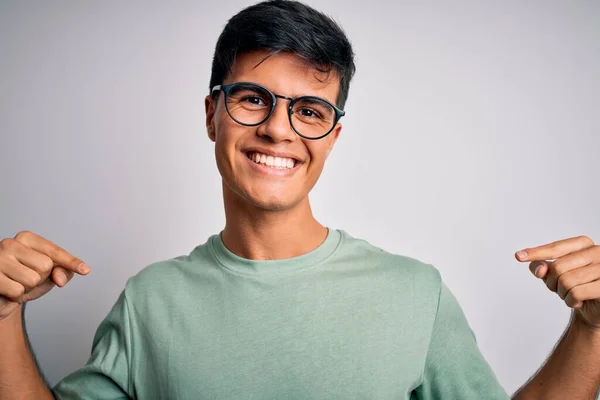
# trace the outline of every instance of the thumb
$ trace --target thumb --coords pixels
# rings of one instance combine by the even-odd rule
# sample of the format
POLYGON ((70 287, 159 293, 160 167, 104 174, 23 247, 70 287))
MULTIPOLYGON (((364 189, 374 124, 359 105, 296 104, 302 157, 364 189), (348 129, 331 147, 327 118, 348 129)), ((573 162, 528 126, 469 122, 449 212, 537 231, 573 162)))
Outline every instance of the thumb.
POLYGON ((71 280, 74 275, 74 272, 67 269, 59 265, 60 266, 55 266, 51 272, 51 280, 59 287, 63 287, 71 280))
POLYGON ((52 271, 49 278, 40 285, 36 287, 31 291, 26 293, 21 297, 20 302, 25 302, 34 300, 44 295, 50 291, 55 285, 60 287, 64 287, 73 276, 75 273, 61 266, 55 266, 52 271))
POLYGON ((530 271, 534 274, 534 276, 540 279, 546 279, 549 271, 549 263, 546 261, 534 261, 530 263, 529 267, 530 271))

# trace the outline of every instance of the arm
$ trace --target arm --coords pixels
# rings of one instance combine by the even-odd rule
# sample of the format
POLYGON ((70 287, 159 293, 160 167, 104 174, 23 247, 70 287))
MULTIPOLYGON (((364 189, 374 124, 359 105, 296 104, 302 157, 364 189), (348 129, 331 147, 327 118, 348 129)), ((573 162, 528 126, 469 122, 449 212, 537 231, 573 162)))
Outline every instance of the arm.
POLYGON ((86 366, 66 377, 51 390, 41 375, 27 339, 22 313, 26 302, 42 297, 56 285, 63 287, 75 274, 86 275, 90 272, 89 266, 53 243, 31 232, 24 231, 17 234, 14 239, 0 239, 0 400, 43 400, 68 399, 89 400, 98 398, 120 400, 134 397, 129 374, 129 322, 125 294, 122 295, 96 333, 91 358, 86 366))
POLYGON ((18 399, 27 400, 50 400, 54 398, 39 371, 35 359, 30 350, 29 344, 25 333, 21 310, 17 310, 4 320, 0 320, 0 354, 3 354, 0 358, 0 400, 18 399))
POLYGON ((509 396, 500 383, 478 347, 475 335, 469 325, 461 307, 452 293, 446 285, 442 283, 439 296, 438 307, 430 338, 428 351, 423 371, 421 384, 416 390, 416 399, 423 400, 457 399, 464 400, 508 400, 509 396))
POLYGON ((532 379, 513 396, 514 400, 555 399, 594 399, 600 385, 600 331, 588 325, 579 318, 575 315, 562 338, 545 364, 532 379))
POLYGON ((62 379, 56 386, 52 388, 52 392, 56 399, 75 400, 94 400, 98 399, 111 400, 120 400, 133 399, 137 397, 131 373, 131 366, 130 315, 125 291, 123 291, 107 316, 100 324, 93 339, 91 355, 86 365, 62 379))
POLYGON ((518 260, 522 262, 530 261, 529 270, 538 278, 544 282, 548 289, 557 294, 573 311, 571 321, 566 331, 546 363, 530 381, 515 394, 514 398, 518 400, 553 399, 595 399, 600 385, 600 246, 596 245, 593 240, 586 236, 579 236, 536 247, 525 249, 514 254, 518 260))
POLYGON ((54 397, 40 373, 33 355, 26 335, 23 314, 25 303, 43 296, 56 286, 62 287, 66 285, 75 273, 84 275, 90 272, 89 267, 81 261, 53 243, 29 231, 21 231, 13 239, 7 238, 0 240, 0 400, 27 399, 38 400, 53 399, 54 397))

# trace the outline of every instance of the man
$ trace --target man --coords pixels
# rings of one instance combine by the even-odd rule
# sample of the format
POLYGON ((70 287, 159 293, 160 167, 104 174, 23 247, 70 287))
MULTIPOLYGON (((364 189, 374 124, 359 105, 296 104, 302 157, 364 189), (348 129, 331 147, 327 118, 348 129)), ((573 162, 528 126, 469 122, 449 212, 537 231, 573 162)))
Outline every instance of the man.
MULTIPOLYGON (((0 243, 0 399, 150 399, 504 399, 508 397, 483 358, 462 311, 435 268, 406 257, 390 254, 339 230, 326 228, 313 217, 308 197, 342 129, 340 122, 354 69, 352 47, 340 28, 327 17, 300 3, 277 0, 248 7, 229 21, 217 43, 206 104, 206 124, 209 138, 214 142, 217 165, 222 178, 226 223, 224 229, 188 255, 153 264, 129 280, 116 304, 97 330, 89 363, 49 390, 39 373, 22 328, 22 304, 46 294, 55 284, 63 287, 75 273, 86 275, 90 267, 46 239, 25 231, 0 243)), ((600 379, 600 250, 588 237, 578 237, 519 252, 518 260, 531 262, 530 269, 575 310, 569 329, 544 367, 514 398, 523 399, 582 399, 594 396, 600 379)))

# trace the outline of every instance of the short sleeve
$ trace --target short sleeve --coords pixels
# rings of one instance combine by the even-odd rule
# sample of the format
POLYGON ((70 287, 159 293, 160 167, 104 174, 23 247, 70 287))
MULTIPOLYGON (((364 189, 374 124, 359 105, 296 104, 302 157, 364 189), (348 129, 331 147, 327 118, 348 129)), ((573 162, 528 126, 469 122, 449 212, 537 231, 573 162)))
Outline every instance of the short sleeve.
POLYGON ((130 387, 129 368, 130 330, 127 300, 123 291, 107 316, 101 323, 96 332, 93 342, 91 356, 84 367, 67 376, 52 389, 56 399, 76 399, 81 400, 102 399, 119 400, 132 398, 130 387))
POLYGON ((510 398, 498 381, 495 375, 479 350, 474 333, 471 329, 459 304, 449 289, 442 283, 437 313, 429 346, 422 383, 416 390, 417 398, 424 400, 452 399, 471 400, 481 399, 492 400, 500 399, 505 400, 510 398))

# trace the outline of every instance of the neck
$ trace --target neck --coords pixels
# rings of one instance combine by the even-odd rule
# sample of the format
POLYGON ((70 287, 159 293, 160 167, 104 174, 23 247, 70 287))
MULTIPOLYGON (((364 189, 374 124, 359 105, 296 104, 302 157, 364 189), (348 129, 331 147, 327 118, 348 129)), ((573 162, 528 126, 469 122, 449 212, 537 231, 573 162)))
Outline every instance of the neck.
POLYGON ((245 202, 227 188, 223 189, 224 197, 226 224, 222 234, 223 243, 231 252, 243 258, 257 260, 275 260, 296 257, 316 249, 327 237, 327 228, 322 225, 314 218, 308 198, 303 199, 300 203, 290 209, 278 211, 265 210, 245 202))

